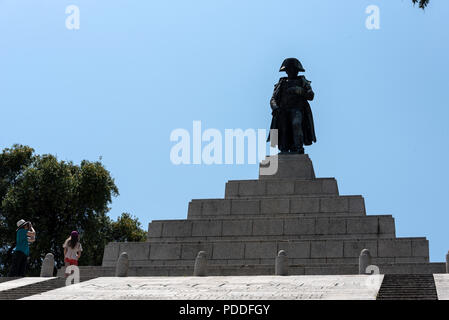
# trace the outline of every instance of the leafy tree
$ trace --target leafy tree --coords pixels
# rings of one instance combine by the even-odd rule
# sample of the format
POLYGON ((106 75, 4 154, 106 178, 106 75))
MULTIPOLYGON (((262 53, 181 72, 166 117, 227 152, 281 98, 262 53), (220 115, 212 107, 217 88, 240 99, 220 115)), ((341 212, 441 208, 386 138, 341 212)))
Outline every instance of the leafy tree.
POLYGON ((134 219, 128 214, 124 214, 114 223, 107 215, 112 198, 120 194, 110 174, 100 162, 82 161, 80 165, 76 165, 71 162, 58 161, 56 157, 51 155, 33 155, 34 150, 28 147, 16 145, 9 149, 5 149, 0 155, 0 198, 1 202, 0 211, 0 261, 1 273, 5 274, 9 268, 7 249, 11 248, 15 238, 16 222, 21 219, 32 221, 37 233, 36 240, 30 247, 29 275, 38 275, 44 255, 49 252, 54 253, 58 268, 63 265, 63 250, 62 245, 72 230, 77 230, 80 234, 84 250, 79 265, 99 265, 102 261, 104 246, 111 240, 141 241, 145 239, 145 232, 139 228, 141 223, 134 219))
POLYGON ((5 217, 2 213, 2 208, 1 203, 9 188, 16 183, 17 179, 32 162, 34 158, 33 154, 34 150, 29 147, 16 144, 9 148, 4 149, 0 156, 0 267, 4 265, 9 265, 10 261, 6 258, 11 257, 7 250, 13 249, 7 245, 8 241, 11 237, 11 233, 5 220, 5 217))
POLYGON ((112 225, 112 231, 111 233, 112 241, 125 242, 137 242, 146 241, 147 235, 145 231, 141 229, 141 224, 138 219, 132 216, 128 213, 122 213, 121 217, 118 217, 116 222, 112 222, 111 227, 112 225))

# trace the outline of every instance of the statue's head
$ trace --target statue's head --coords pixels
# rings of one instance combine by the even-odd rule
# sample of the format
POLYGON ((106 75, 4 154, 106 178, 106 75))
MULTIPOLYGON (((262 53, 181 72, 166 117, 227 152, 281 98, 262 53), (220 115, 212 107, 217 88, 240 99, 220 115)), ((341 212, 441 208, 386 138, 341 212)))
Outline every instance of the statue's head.
POLYGON ((295 58, 288 58, 284 60, 279 71, 281 72, 284 71, 288 74, 298 74, 298 72, 305 72, 305 70, 299 60, 295 58))

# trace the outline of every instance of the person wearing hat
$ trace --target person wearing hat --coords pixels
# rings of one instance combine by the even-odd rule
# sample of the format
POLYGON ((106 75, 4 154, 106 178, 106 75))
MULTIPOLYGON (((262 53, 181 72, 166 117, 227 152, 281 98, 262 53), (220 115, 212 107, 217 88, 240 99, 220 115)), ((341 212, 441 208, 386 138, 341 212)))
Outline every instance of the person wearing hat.
MULTIPOLYGON (((308 101, 314 100, 314 93, 311 87, 311 81, 309 81, 302 75, 298 75, 299 72, 306 72, 299 60, 295 58, 287 58, 283 62, 279 71, 287 73, 287 77, 282 77, 276 85, 270 103, 273 117, 270 129, 278 130, 278 139, 277 144, 281 154, 290 153, 304 154, 304 145, 310 145, 316 141, 312 112, 308 101)), ((270 135, 267 140, 270 141, 270 135)), ((272 145, 276 144, 272 142, 272 145)))
POLYGON ((35 236, 35 232, 30 222, 26 222, 26 221, 22 219, 17 222, 16 239, 16 245, 14 250, 12 262, 12 266, 9 275, 11 277, 24 277, 26 271, 27 259, 29 255, 29 243, 34 241, 35 236))
MULTIPOLYGON (((67 267, 71 265, 75 265, 78 266, 78 261, 81 256, 82 248, 81 244, 79 240, 79 233, 76 231, 72 231, 70 237, 66 239, 66 240, 63 245, 64 251, 64 258, 65 266, 67 267)), ((70 275, 66 273, 66 276, 70 275)))

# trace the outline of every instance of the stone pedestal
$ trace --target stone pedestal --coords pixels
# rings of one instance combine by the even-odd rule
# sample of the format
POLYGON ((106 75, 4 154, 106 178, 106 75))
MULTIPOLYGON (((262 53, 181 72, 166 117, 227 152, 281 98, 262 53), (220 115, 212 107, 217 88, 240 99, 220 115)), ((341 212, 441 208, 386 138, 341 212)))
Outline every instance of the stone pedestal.
POLYGON ((449 273, 449 251, 446 256, 446 273, 449 273))
POLYGON ((259 171, 259 179, 314 179, 315 175, 312 163, 308 155, 306 154, 286 154, 284 155, 267 156, 265 160, 260 164, 259 171))
POLYGON ((284 276, 288 275, 288 258, 286 252, 283 250, 281 250, 278 254, 276 258, 275 270, 275 274, 277 275, 284 276))
POLYGON ((207 256, 206 252, 202 251, 200 251, 197 256, 196 261, 195 259, 194 274, 192 275, 197 276, 206 276, 207 274, 207 256))
POLYGON ((53 277, 53 274, 55 266, 54 256, 52 253, 48 253, 45 257, 42 263, 40 277, 53 277))
POLYGON ((359 259, 359 274, 368 274, 367 269, 371 264, 372 259, 370 251, 367 249, 363 249, 361 252, 359 259))
MULTIPOLYGON (((381 273, 445 273, 445 263, 429 263, 429 251, 427 238, 406 237, 397 238, 395 232, 395 221, 391 215, 366 215, 364 199, 361 195, 340 195, 336 180, 332 178, 316 178, 311 160, 308 155, 280 155, 276 157, 267 157, 271 164, 277 164, 277 170, 268 175, 262 174, 258 180, 236 180, 226 182, 224 199, 194 199, 189 203, 187 220, 164 220, 152 221, 149 225, 147 243, 111 243, 104 249, 103 268, 114 267, 120 252, 126 251, 129 256, 130 273, 137 275, 192 275, 198 252, 203 251, 208 253, 208 275, 250 275, 275 274, 275 260, 279 251, 284 250, 288 253, 289 275, 308 274, 359 274, 359 255, 363 249, 368 249, 371 254, 371 264, 379 267, 381 273)), ((265 162, 259 169, 260 173, 267 173, 265 162)))
POLYGON ((119 256, 119 257, 116 264, 115 276, 118 277, 127 277, 128 275, 129 261, 129 257, 127 253, 128 252, 122 252, 119 256))

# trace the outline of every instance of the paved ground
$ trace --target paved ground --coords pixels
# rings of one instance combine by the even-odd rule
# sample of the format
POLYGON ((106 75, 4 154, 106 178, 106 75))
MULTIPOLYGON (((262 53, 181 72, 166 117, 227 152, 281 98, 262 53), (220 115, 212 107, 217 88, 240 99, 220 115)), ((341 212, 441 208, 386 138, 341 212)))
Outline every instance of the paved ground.
POLYGON ((435 283, 439 300, 449 300, 449 274, 434 274, 435 283))
MULTIPOLYGON (((353 300, 361 299, 368 300, 376 299, 380 291, 381 286, 387 288, 389 283, 383 275, 377 276, 352 275, 342 276, 328 275, 330 276, 292 276, 282 277, 278 276, 220 277, 135 277, 117 278, 113 277, 89 278, 82 278, 81 283, 65 287, 65 278, 0 278, 0 299, 23 299, 36 300, 43 299, 56 300, 71 299, 85 300, 90 299, 95 300, 158 299, 209 300, 233 300, 246 299, 250 300, 259 299, 273 300, 277 299, 308 300, 344 299, 353 300)), ((449 300, 449 274, 434 274, 434 287, 440 300, 449 300)), ((389 284, 396 284, 393 289, 398 289, 400 294, 410 293, 410 288, 414 290, 413 294, 423 295, 426 287, 418 282, 414 285, 405 278, 405 282, 396 281, 389 284)))
POLYGON ((145 299, 175 299, 198 300, 210 299, 214 300, 265 299, 269 300, 282 299, 311 299, 318 300, 337 299, 372 300, 376 298, 383 276, 347 275, 349 276, 290 276, 286 277, 276 276, 224 277, 128 277, 124 278, 106 277, 98 278, 67 287, 61 288, 24 298, 28 300, 45 299, 53 300, 76 299, 108 300, 145 299))

